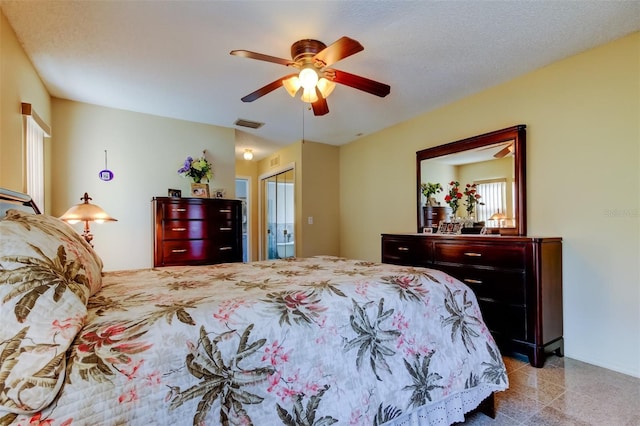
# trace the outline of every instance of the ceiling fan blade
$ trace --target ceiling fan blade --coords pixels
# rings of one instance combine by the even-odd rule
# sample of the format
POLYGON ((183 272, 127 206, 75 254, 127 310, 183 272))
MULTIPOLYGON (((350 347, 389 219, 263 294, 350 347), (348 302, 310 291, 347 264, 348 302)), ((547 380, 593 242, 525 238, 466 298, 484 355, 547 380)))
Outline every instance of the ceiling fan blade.
POLYGON ((313 60, 322 62, 322 66, 330 66, 338 61, 361 51, 365 48, 357 41, 348 37, 343 37, 325 48, 314 56, 313 60))
POLYGON ((287 66, 296 66, 294 61, 267 55, 250 51, 244 50, 234 50, 230 52, 230 54, 236 56, 265 61, 279 64, 287 66))
POLYGON ((283 85, 283 81, 289 78, 298 75, 296 74, 289 74, 291 75, 284 76, 272 82, 241 98, 242 102, 251 102, 277 89, 283 85))
POLYGON ((312 104, 313 111, 315 116, 321 116, 325 115, 329 112, 328 105, 326 99, 322 97, 322 95, 318 88, 316 86, 316 92, 318 100, 312 104))
POLYGON ((495 158, 499 159, 504 157, 511 153, 513 148, 512 144, 511 144, 494 154, 494 158, 495 158))
POLYGON ((386 97, 390 92, 390 86, 376 81, 342 71, 334 69, 330 71, 335 74, 331 78, 330 73, 326 73, 327 77, 334 82, 355 88, 380 97, 386 97))

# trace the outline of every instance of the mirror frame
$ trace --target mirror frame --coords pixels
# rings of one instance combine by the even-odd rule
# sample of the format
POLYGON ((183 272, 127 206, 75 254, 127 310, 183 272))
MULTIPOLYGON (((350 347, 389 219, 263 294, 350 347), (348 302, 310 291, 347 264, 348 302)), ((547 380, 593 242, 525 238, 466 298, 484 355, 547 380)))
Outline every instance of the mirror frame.
MULTIPOLYGON (((526 135, 526 125, 521 124, 515 126, 456 141, 422 150, 416 152, 417 196, 417 232, 421 234, 422 196, 420 188, 421 182, 421 161, 451 154, 513 140, 514 148, 514 173, 515 185, 514 192, 516 222, 515 227, 508 230, 515 229, 515 235, 522 236, 526 235, 526 135)), ((502 233, 500 235, 513 234, 514 230, 502 233)))

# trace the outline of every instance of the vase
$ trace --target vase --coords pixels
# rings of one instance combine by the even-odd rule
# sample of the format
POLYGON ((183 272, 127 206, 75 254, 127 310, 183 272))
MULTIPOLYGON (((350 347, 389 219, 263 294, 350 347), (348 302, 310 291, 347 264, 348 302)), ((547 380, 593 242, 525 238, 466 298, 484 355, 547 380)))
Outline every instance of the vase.
POLYGON ((468 215, 465 221, 465 227, 473 227, 475 222, 475 218, 473 214, 473 212, 468 212, 468 215))
POLYGON ((209 185, 204 183, 192 183, 191 186, 191 195, 192 197, 201 198, 209 198, 210 194, 209 193, 209 185))

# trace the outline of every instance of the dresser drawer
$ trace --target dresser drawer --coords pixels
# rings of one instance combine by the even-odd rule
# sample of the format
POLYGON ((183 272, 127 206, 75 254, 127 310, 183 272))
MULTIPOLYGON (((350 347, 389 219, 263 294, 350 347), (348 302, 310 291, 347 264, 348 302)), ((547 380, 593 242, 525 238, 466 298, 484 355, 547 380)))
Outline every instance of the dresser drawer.
POLYGON ((237 251, 233 240, 228 241, 214 240, 191 240, 169 241, 163 243, 164 264, 184 264, 185 261, 194 262, 211 260, 222 261, 221 259, 234 259, 237 251))
POLYGON ((501 245, 463 244, 444 242, 435 242, 434 247, 434 260, 436 264, 442 263, 451 263, 490 267, 495 268, 503 268, 524 270, 526 266, 526 247, 520 244, 506 245, 501 245))
POLYGON ((223 205, 209 206, 208 214, 210 219, 219 222, 225 222, 232 223, 236 217, 237 211, 236 206, 229 204, 221 204, 223 205))
POLYGON ((234 221, 228 220, 221 221, 216 221, 215 225, 211 225, 211 232, 215 235, 219 235, 234 234, 238 232, 238 225, 234 221))
POLYGON ((163 217, 165 220, 178 219, 205 219, 207 215, 207 206, 203 204, 174 203, 166 203, 162 205, 163 217))
POLYGON ((382 243, 382 262, 391 264, 415 266, 429 266, 431 263, 431 251, 428 243, 425 239, 418 237, 394 238, 384 237, 382 243))
POLYGON ((489 330, 497 339, 504 338, 515 339, 525 341, 529 338, 528 334, 526 308, 518 306, 504 305, 496 302, 480 299, 478 300, 483 318, 489 330))
POLYGON ((205 221, 197 220, 168 220, 163 222, 163 236, 165 240, 197 239, 205 239, 209 238, 210 230, 205 221))
POLYGON ((215 241, 217 246, 231 246, 235 247, 237 244, 237 228, 234 226, 224 226, 216 227, 218 226, 211 228, 211 236, 215 241))
POLYGON ((447 266, 438 268, 461 281, 471 288, 475 295, 480 299, 488 300, 502 303, 523 306, 526 304, 526 277, 524 271, 510 270, 505 270, 501 271, 459 266, 455 267, 447 266))
POLYGON ((232 242, 237 236, 237 225, 232 220, 214 223, 198 220, 168 220, 163 223, 164 240, 195 239, 223 238, 228 237, 232 242))
POLYGON ((176 241, 165 241, 162 245, 164 265, 182 265, 186 262, 192 263, 205 262, 211 258, 212 243, 208 240, 178 240, 176 241))
POLYGON ((242 257, 242 252, 238 249, 234 245, 230 243, 231 244, 222 244, 214 248, 215 256, 216 261, 220 263, 235 262, 241 261, 242 257))

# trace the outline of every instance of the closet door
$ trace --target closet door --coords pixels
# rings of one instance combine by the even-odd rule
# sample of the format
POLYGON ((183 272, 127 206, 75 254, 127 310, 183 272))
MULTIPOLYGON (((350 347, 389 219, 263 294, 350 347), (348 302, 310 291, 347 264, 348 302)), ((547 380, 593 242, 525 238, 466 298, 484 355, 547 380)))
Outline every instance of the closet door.
POLYGON ((294 198, 295 188, 294 169, 290 169, 262 179, 263 208, 264 238, 262 247, 264 247, 262 258, 267 259, 277 259, 295 256, 295 237, 294 233, 295 225, 294 220, 295 205, 294 198))

